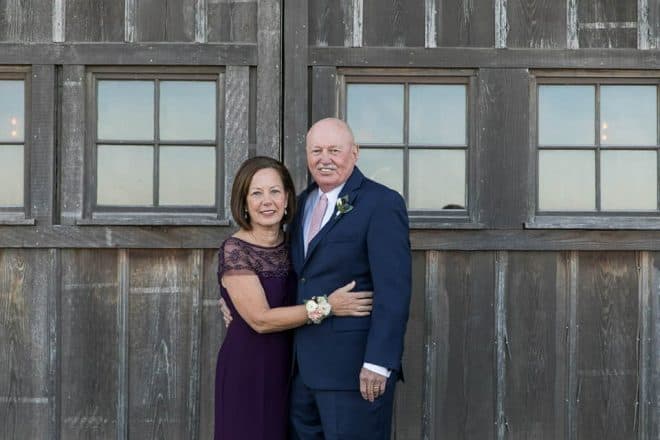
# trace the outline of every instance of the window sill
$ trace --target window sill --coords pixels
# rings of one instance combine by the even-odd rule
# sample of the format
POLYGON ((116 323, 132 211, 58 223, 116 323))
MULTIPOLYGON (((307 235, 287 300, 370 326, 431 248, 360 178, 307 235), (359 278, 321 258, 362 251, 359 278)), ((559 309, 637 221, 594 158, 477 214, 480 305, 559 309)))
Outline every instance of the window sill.
POLYGON ((137 214, 105 213, 94 213, 92 218, 76 220, 76 225, 85 226, 89 225, 96 226, 201 226, 228 226, 232 223, 227 219, 219 219, 213 215, 185 214, 145 214, 141 215, 137 214))
POLYGON ((26 218, 22 215, 0 215, 0 226, 20 226, 22 225, 27 226, 32 226, 36 225, 36 220, 33 218, 26 218))
POLYGON ((562 216, 557 216, 545 215, 536 217, 532 220, 524 223, 524 229, 573 229, 596 230, 660 230, 660 216, 562 216))
POLYGON ((421 216, 409 215, 410 230, 423 229, 450 229, 473 230, 477 230, 484 229, 484 225, 480 223, 472 221, 469 217, 447 216, 421 216))

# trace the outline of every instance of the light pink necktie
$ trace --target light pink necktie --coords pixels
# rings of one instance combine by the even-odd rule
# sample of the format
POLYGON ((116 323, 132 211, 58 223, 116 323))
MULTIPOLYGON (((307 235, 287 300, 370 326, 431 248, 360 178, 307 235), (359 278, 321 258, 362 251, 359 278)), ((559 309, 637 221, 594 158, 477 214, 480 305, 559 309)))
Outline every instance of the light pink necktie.
POLYGON ((325 214, 328 202, 326 194, 322 194, 316 205, 313 209, 308 233, 307 242, 307 246, 319 231, 321 227, 322 220, 325 214))

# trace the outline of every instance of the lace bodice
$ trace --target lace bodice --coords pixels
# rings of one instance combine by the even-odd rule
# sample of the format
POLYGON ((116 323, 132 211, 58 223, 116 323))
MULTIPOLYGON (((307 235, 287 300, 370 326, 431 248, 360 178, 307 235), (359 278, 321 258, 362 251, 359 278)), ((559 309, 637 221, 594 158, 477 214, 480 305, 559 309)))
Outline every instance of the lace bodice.
POLYGON ((274 247, 264 247, 252 244, 235 237, 229 237, 222 244, 219 251, 218 280, 225 274, 255 274, 262 277, 269 278, 286 278, 291 270, 291 265, 288 253, 288 246, 284 243, 274 247))

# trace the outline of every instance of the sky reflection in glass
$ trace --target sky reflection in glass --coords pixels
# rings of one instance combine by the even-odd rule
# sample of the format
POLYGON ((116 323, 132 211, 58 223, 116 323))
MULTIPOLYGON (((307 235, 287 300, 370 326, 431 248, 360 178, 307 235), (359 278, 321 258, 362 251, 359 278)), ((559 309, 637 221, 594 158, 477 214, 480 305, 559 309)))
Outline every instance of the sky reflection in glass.
POLYGON ((403 195, 403 151, 398 149, 380 149, 370 148, 368 149, 361 149, 358 164, 358 166, 365 176, 373 180, 385 185, 403 195))
POLYGON ((98 113, 97 138, 103 140, 154 140, 154 81, 110 80, 99 80, 98 85, 98 113))
POLYGON ((539 155, 539 209, 546 211, 590 211, 595 210, 595 151, 568 151, 540 150, 539 155))
POLYGON ((160 147, 160 187, 159 191, 160 199, 160 205, 197 206, 215 206, 215 147, 160 147))
POLYGON ((457 205, 466 208, 466 165, 465 158, 466 154, 464 150, 410 150, 409 198, 409 209, 417 210, 426 209, 439 210, 448 205, 457 205))
POLYGON ((97 193, 97 205, 153 206, 153 146, 127 146, 99 145, 98 150, 97 193))
POLYGON ((538 88, 539 111, 538 120, 539 134, 538 132, 539 145, 595 145, 595 87, 579 85, 543 85, 538 88))
POLYGON ((357 143, 362 144, 403 144, 403 84, 348 84, 347 89, 347 121, 353 132, 357 143))
POLYGON ((657 160, 655 151, 627 151, 615 150, 615 151, 601 151, 601 210, 640 210, 655 211, 657 207, 657 160))
POLYGON ((160 140, 202 140, 215 141, 216 104, 216 93, 215 82, 211 81, 160 81, 160 140))
POLYGON ((410 119, 409 123, 410 135, 410 144, 417 145, 466 145, 466 85, 411 85, 409 91, 410 119))
POLYGON ((7 207, 22 207, 24 204, 24 151, 22 145, 0 145, 0 206, 7 207))
POLYGON ((21 80, 0 80, 0 141, 5 142, 23 142, 24 136, 24 82, 21 80))
POLYGON ((602 145, 657 145, 657 86, 643 85, 628 85, 620 86, 601 86, 601 122, 600 133, 602 145))

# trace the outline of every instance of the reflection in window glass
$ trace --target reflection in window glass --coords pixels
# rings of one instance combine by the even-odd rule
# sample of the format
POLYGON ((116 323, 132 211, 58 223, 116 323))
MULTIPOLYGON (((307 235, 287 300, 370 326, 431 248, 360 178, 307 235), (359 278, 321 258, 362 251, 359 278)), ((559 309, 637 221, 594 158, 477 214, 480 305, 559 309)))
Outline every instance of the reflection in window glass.
POLYGON ((7 207, 22 207, 24 203, 24 154, 22 145, 0 145, 0 206, 7 207))
POLYGON ((215 140, 216 102, 215 81, 160 81, 160 140, 206 140, 211 141, 215 140))
POLYGON ((13 142, 22 143, 24 138, 24 82, 21 80, 0 80, 0 142, 13 142))
POLYGON ((160 185, 159 192, 161 205, 198 206, 213 206, 215 202, 215 148, 209 147, 160 147, 160 185))
POLYGON ((97 169, 97 205, 153 206, 153 146, 123 146, 101 145, 98 148, 97 158, 98 162, 97 169))
POLYGON ((348 84, 347 89, 347 121, 353 131, 356 141, 360 144, 374 144, 378 143, 387 144, 401 144, 403 140, 403 116, 404 104, 403 99, 404 89, 402 84, 348 84))
POLYGON ((538 137, 540 145, 594 145, 595 107, 595 86, 571 85, 567 86, 559 85, 543 85, 538 87, 538 137))
POLYGON ((601 209, 606 210, 657 210, 657 166, 656 151, 601 151, 601 209))
POLYGON ((601 122, 600 133, 602 145, 656 145, 657 139, 657 108, 656 86, 640 85, 625 85, 623 86, 601 86, 600 93, 601 114, 600 118, 601 122))
POLYGON ((410 150, 409 189, 409 208, 413 210, 422 209, 457 209, 457 205, 466 208, 466 154, 464 150, 410 150))
POLYGON ((121 81, 99 80, 98 85, 98 116, 97 135, 98 139, 115 140, 154 140, 154 81, 121 81))
POLYGON ((410 127, 410 144, 423 145, 466 145, 466 85, 411 85, 409 93, 410 107, 409 121, 410 127))
POLYGON ((570 151, 540 150, 539 155, 539 209, 545 211, 588 211, 595 210, 595 151, 570 151))
POLYGON ((387 186, 403 194, 403 151, 399 149, 373 149, 361 149, 358 164, 358 166, 365 176, 371 179, 387 186))

